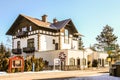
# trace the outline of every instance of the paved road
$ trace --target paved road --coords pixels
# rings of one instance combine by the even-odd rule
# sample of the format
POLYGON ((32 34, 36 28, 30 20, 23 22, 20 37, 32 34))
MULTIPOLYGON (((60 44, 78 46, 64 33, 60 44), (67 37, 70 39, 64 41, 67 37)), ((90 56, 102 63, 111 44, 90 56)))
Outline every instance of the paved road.
POLYGON ((102 75, 91 76, 93 75, 89 76, 79 77, 67 77, 57 78, 53 78, 39 79, 32 79, 35 80, 120 80, 120 77, 115 77, 111 76, 110 77, 108 73, 105 73, 102 75))
POLYGON ((8 74, 0 75, 0 80, 120 80, 120 78, 118 77, 113 77, 108 75, 110 74, 104 72, 108 72, 108 69, 104 68, 102 69, 91 70, 87 70, 71 71, 46 71, 36 72, 32 72, 16 73, 12 73, 8 74))

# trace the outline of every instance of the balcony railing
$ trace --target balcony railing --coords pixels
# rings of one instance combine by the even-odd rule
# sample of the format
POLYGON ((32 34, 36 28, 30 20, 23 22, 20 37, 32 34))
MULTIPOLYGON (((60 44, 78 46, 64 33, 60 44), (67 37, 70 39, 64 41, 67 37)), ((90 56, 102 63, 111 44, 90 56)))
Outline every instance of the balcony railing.
POLYGON ((20 38, 28 36, 28 32, 26 31, 21 31, 23 32, 18 32, 16 35, 17 38, 20 38))
POLYGON ((22 54, 22 53, 21 49, 15 48, 17 49, 12 49, 12 53, 15 54, 22 54))
POLYGON ((35 52, 35 47, 25 47, 24 49, 23 47, 23 52, 27 53, 31 53, 35 52))

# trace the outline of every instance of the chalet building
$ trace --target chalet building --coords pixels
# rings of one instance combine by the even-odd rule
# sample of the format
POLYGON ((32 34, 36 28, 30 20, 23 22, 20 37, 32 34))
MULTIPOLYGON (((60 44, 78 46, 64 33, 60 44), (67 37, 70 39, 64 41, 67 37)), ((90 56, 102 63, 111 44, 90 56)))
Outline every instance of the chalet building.
POLYGON ((56 50, 67 49, 71 49, 78 50, 78 32, 73 23, 71 19, 67 19, 62 21, 57 21, 57 19, 53 19, 53 23, 48 22, 47 19, 47 15, 43 15, 41 20, 27 16, 20 14, 16 20, 6 34, 8 35, 12 35, 12 48, 13 54, 21 54, 25 53, 27 54, 32 53, 37 51, 41 51, 56 50))
POLYGON ((34 18, 21 14, 20 14, 7 32, 6 34, 12 36, 12 54, 15 55, 20 55, 25 57, 25 58, 30 56, 35 55, 36 58, 41 57, 49 62, 49 65, 53 65, 54 63, 54 59, 56 58, 60 58, 61 54, 65 54, 61 56, 64 56, 65 58, 64 64, 69 66, 69 65, 73 66, 77 66, 77 68, 86 67, 87 67, 88 55, 83 53, 85 52, 83 51, 78 50, 78 41, 79 37, 81 37, 71 19, 67 19, 60 21, 56 20, 58 19, 53 19, 53 22, 48 22, 47 19, 47 15, 43 15, 41 20, 36 18, 34 18))

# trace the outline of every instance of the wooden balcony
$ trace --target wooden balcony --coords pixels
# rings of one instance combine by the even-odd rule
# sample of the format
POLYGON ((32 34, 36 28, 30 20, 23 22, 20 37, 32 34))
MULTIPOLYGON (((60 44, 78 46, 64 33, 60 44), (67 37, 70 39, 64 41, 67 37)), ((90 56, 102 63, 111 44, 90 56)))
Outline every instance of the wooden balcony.
POLYGON ((21 31, 23 32, 18 32, 16 35, 17 38, 27 37, 28 36, 28 32, 26 31, 21 31))
POLYGON ((12 53, 15 54, 22 54, 22 53, 21 49, 15 48, 17 49, 12 49, 12 53))
POLYGON ((23 52, 28 53, 34 53, 35 51, 35 47, 24 47, 23 50, 23 52))

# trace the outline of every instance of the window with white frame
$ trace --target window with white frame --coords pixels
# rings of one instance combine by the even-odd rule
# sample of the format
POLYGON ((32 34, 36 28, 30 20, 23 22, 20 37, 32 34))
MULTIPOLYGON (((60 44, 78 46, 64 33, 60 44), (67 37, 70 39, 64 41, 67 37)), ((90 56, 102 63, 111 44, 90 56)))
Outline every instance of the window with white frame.
POLYGON ((30 39, 28 39, 27 42, 27 47, 34 47, 34 38, 30 39))
POLYGON ((29 31, 32 31, 32 26, 29 26, 29 31))
POLYGON ((69 42, 69 34, 68 29, 65 29, 64 34, 64 43, 68 44, 69 42))
POLYGON ((25 27, 21 29, 23 30, 21 31, 27 31, 27 27, 25 27))
POLYGON ((71 65, 75 65, 75 59, 74 58, 70 58, 70 63, 69 64, 71 65))
POLYGON ((20 32, 19 28, 18 31, 19 32, 20 32))
POLYGON ((17 41, 17 48, 20 49, 20 41, 17 41))

